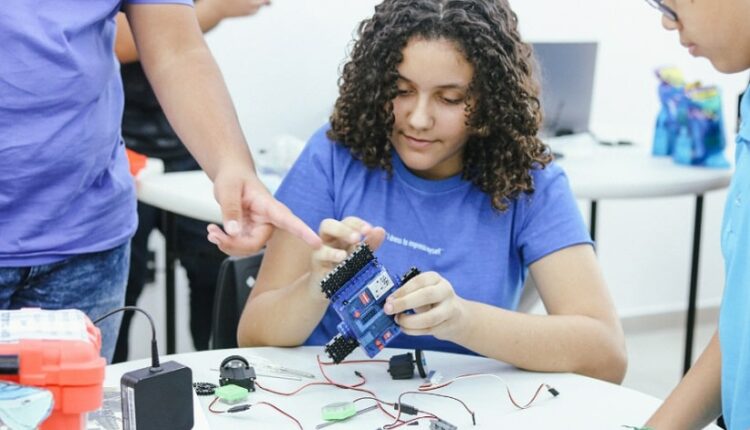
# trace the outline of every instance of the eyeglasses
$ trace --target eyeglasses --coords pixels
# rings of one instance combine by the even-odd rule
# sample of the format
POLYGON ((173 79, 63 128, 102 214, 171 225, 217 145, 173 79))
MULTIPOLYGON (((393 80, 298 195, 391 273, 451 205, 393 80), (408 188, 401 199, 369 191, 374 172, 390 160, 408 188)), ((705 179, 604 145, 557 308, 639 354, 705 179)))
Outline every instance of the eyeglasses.
POLYGON ((676 12, 667 6, 663 4, 663 0, 646 0, 647 3, 653 7, 658 10, 667 18, 672 21, 677 21, 678 19, 676 12))

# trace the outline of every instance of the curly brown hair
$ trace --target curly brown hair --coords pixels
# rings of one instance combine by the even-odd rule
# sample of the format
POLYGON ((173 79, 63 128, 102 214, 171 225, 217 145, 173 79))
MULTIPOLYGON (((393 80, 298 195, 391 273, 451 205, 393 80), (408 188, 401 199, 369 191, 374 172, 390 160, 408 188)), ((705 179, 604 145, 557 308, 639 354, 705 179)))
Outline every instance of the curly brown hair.
POLYGON ((507 209, 508 201, 522 193, 531 193, 535 190, 530 170, 542 168, 552 160, 550 152, 537 136, 541 120, 539 86, 534 76, 535 64, 530 46, 521 40, 516 15, 505 0, 386 0, 375 8, 375 15, 359 24, 357 39, 339 80, 339 93, 330 122, 329 138, 346 146, 354 157, 361 160, 367 167, 392 171, 389 137, 394 124, 392 100, 397 96, 398 66, 403 59, 402 50, 413 37, 428 40, 444 39, 452 41, 475 69, 469 92, 473 101, 467 111, 467 125, 473 131, 463 151, 463 178, 473 183, 490 196, 493 206, 500 211, 507 209))

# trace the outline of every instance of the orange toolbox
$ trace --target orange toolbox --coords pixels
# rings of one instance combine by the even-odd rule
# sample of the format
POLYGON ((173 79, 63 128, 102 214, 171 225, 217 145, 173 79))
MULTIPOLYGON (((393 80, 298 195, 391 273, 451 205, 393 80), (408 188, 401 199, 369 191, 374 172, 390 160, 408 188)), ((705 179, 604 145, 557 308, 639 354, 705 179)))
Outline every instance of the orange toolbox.
POLYGON ((77 310, 57 310, 23 309, 11 311, 0 311, 0 379, 48 390, 53 394, 54 404, 50 417, 41 424, 40 430, 86 430, 87 413, 101 408, 106 361, 100 356, 101 334, 84 313, 77 310))

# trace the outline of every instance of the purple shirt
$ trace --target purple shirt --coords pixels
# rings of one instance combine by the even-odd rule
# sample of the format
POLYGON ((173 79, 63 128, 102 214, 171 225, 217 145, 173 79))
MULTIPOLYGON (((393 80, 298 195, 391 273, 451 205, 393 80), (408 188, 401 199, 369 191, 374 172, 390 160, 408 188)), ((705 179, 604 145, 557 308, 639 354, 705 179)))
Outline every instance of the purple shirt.
MULTIPOLYGON (((123 97, 118 64, 114 53, 115 17, 123 3, 119 0, 74 1, 52 0, 4 0, 0 12, 0 152, 0 267, 21 267, 52 263, 74 255, 110 249, 129 240, 137 225, 133 182, 129 174, 120 131, 123 97)), ((178 3, 192 5, 192 0, 124 0, 129 3, 178 3)))

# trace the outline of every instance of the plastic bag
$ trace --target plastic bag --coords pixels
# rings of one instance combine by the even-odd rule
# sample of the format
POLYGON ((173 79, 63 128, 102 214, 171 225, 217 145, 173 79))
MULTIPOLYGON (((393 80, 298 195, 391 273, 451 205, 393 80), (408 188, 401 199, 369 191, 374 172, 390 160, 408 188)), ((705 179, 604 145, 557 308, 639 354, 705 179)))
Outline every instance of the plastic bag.
POLYGON ((702 86, 698 83, 686 85, 680 70, 673 68, 662 68, 655 71, 660 81, 659 90, 661 108, 656 121, 652 153, 657 156, 671 156, 677 164, 724 168, 730 167, 724 152, 726 145, 720 92, 716 86, 702 86))
POLYGON ((3 381, 0 381, 0 426, 3 425, 12 430, 32 430, 37 428, 51 413, 53 405, 53 396, 49 391, 35 387, 25 386, 3 381))

